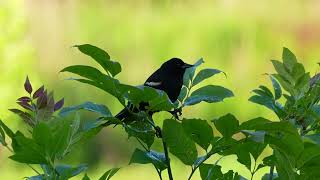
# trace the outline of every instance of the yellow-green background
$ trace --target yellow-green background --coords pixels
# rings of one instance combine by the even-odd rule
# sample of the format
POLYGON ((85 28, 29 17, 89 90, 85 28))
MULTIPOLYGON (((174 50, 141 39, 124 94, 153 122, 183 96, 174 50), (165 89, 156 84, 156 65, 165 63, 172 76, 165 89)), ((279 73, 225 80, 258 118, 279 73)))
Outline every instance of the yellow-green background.
MULTIPOLYGON (((233 113, 242 121, 258 116, 276 119, 269 110, 246 101, 250 96, 250 91, 262 83, 270 85, 267 77, 261 74, 274 71, 269 59, 281 59, 282 46, 290 47, 313 75, 320 69, 316 63, 320 61, 320 0, 210 0, 203 1, 137 0, 19 0, 0 0, 0 117, 14 129, 23 128, 22 122, 6 109, 16 107, 15 98, 24 95, 23 84, 27 74, 35 87, 43 84, 50 89, 54 89, 56 98, 65 97, 66 105, 72 105, 87 101, 91 101, 106 104, 114 114, 121 109, 120 104, 111 97, 91 87, 63 80, 70 75, 57 73, 65 66, 75 64, 95 64, 71 46, 77 44, 89 43, 105 49, 113 58, 121 63, 123 71, 118 77, 122 82, 137 85, 143 83, 146 78, 166 60, 172 57, 179 57, 190 63, 194 62, 202 56, 206 63, 202 66, 221 69, 227 73, 227 79, 220 75, 207 82, 224 85, 234 91, 236 97, 217 104, 202 104, 184 109, 184 117, 190 118, 195 117, 211 120, 229 112, 233 113)), ((74 164, 87 162, 90 166, 88 174, 95 179, 111 166, 125 166, 129 161, 131 152, 138 146, 134 140, 128 140, 122 129, 118 129, 105 129, 95 138, 84 145, 74 149, 74 155, 67 157, 66 162, 74 164)), ((0 179, 20 179, 33 173, 26 167, 7 159, 10 154, 7 150, 0 147, 0 179)), ((114 179, 157 179, 157 175, 150 165, 133 165, 120 170, 114 179)), ((222 161, 224 171, 235 168, 242 176, 249 177, 249 173, 243 166, 236 163, 236 158, 232 156, 222 161)), ((174 176, 178 179, 186 179, 190 169, 173 157, 174 176)), ((162 124, 161 119, 168 116, 165 114, 156 115, 157 123, 162 124)), ((92 114, 83 114, 83 119, 93 119, 92 114)), ((253 179, 257 179, 268 170, 264 169, 253 179)), ((161 151, 160 143, 156 141, 154 148, 161 151)))

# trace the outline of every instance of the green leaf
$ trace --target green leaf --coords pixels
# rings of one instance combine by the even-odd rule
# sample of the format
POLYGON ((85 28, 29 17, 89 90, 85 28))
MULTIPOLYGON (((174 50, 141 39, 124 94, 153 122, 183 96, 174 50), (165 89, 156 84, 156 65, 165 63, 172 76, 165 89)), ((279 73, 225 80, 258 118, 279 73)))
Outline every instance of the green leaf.
POLYGON ((86 173, 82 179, 83 180, 90 180, 90 179, 86 173))
POLYGON ((193 81, 193 84, 192 85, 194 86, 206 79, 211 77, 215 75, 216 74, 223 72, 217 69, 202 69, 195 77, 193 81))
POLYGON ((292 71, 294 67, 297 62, 297 58, 296 57, 288 48, 285 47, 283 48, 283 52, 282 56, 283 62, 286 68, 290 70, 288 71, 292 71))
POLYGON ((121 65, 117 62, 111 61, 109 56, 108 53, 101 49, 95 46, 88 44, 84 44, 82 45, 75 45, 81 52, 91 57, 103 67, 105 71, 109 72, 114 76, 121 72, 121 65))
POLYGON ((305 71, 304 66, 300 63, 296 63, 293 68, 292 71, 291 76, 292 74, 292 76, 295 81, 295 84, 298 80, 298 79, 304 75, 305 75, 305 71))
POLYGON ((63 72, 68 72, 73 73, 91 80, 93 81, 102 82, 105 80, 106 75, 101 72, 97 69, 93 67, 84 65, 75 65, 73 66, 69 66, 60 71, 63 72))
POLYGON ((100 113, 98 114, 104 117, 112 117, 112 115, 110 111, 105 105, 92 103, 93 102, 85 102, 85 103, 75 106, 66 107, 61 110, 60 109, 59 115, 62 117, 64 117, 73 112, 76 111, 83 109, 93 112, 100 113))
POLYGON ((261 125, 263 125, 267 123, 271 123, 272 121, 269 120, 261 117, 257 117, 259 118, 255 118, 244 122, 240 125, 240 129, 243 130, 254 130, 256 126, 261 125))
POLYGON ((320 145, 320 133, 315 133, 317 134, 312 134, 303 136, 303 138, 308 140, 316 144, 320 145))
POLYGON ((181 124, 181 123, 178 122, 172 119, 165 119, 163 125, 163 138, 166 143, 167 143, 170 152, 181 160, 184 164, 188 165, 192 165, 197 158, 197 150, 195 145, 193 141, 185 132, 181 124))
POLYGON ((227 173, 223 174, 221 170, 221 166, 217 165, 207 164, 203 164, 199 166, 200 175, 202 180, 236 180, 245 179, 237 174, 239 173, 235 173, 231 170, 230 169, 227 173))
POLYGON ((135 150, 132 156, 129 164, 135 163, 142 164, 151 164, 151 163, 155 165, 157 169, 158 169, 161 171, 165 170, 167 168, 165 155, 162 153, 156 152, 152 150, 148 152, 140 150, 141 149, 135 149, 135 150))
POLYGON ((223 87, 214 85, 207 85, 196 90, 192 93, 190 97, 188 97, 185 101, 185 105, 187 106, 197 104, 203 101, 210 103, 216 102, 220 102, 227 98, 234 96, 232 92, 232 91, 229 90, 223 87))
POLYGON ((15 145, 13 145, 14 153, 15 154, 9 157, 9 158, 13 160, 21 163, 36 164, 44 164, 48 163, 42 147, 37 144, 34 140, 26 137, 21 133, 17 132, 14 137, 13 142, 14 140, 15 145))
POLYGON ((284 89, 290 93, 290 94, 294 96, 295 95, 297 94, 296 90, 295 90, 293 85, 292 82, 290 82, 287 80, 282 76, 278 74, 272 74, 272 76, 276 78, 284 89))
POLYGON ((5 133, 0 125, 0 143, 5 146, 7 145, 5 138, 5 133))
POLYGON ((55 171, 59 173, 60 179, 68 179, 77 175, 88 169, 88 166, 86 164, 82 164, 76 167, 73 167, 69 165, 58 165, 55 167, 55 171))
POLYGON ((236 117, 231 114, 228 114, 226 115, 214 120, 213 121, 215 125, 215 126, 219 132, 224 136, 222 137, 232 137, 232 135, 238 132, 239 132, 239 122, 236 118, 236 117))
POLYGON ((259 143, 252 141, 246 141, 238 145, 236 153, 238 158, 238 161, 242 164, 246 166, 249 171, 252 171, 250 170, 254 168, 252 167, 251 166, 251 154, 255 161, 256 161, 266 146, 266 144, 259 143))
POLYGON ((149 118, 147 114, 143 112, 139 112, 141 113, 133 113, 127 118, 126 119, 127 122, 131 122, 130 124, 126 125, 124 125, 129 138, 131 137, 135 137, 139 139, 144 142, 147 146, 149 148, 150 148, 154 141, 155 133, 152 126, 148 121, 148 117, 149 118))
MULTIPOLYGON (((37 124, 33 130, 32 136, 36 143, 40 145, 44 149, 46 153, 50 153, 51 150, 50 144, 56 143, 52 141, 53 139, 51 132, 51 130, 47 124, 43 122, 42 122, 38 124, 37 124)), ((48 154, 50 155, 52 154, 48 154)))
POLYGON ((264 175, 263 174, 262 180, 274 180, 278 179, 278 174, 277 173, 273 173, 272 179, 270 179, 270 174, 268 173, 264 175))
POLYGON ((181 90, 177 100, 182 103, 186 97, 188 92, 188 88, 184 86, 181 88, 181 90))
POLYGON ((29 177, 26 177, 27 180, 45 180, 45 175, 43 174, 38 175, 29 177))
POLYGON ((308 91, 310 87, 310 75, 311 74, 307 73, 305 74, 299 78, 297 82, 294 87, 294 88, 298 90, 300 94, 297 94, 299 95, 297 96, 302 95, 307 92, 308 92, 308 91))
POLYGON ((51 154, 57 158, 61 158, 64 156, 67 149, 69 145, 71 139, 71 135, 72 131, 70 122, 61 120, 60 122, 55 122, 60 124, 58 126, 54 131, 53 138, 53 142, 51 146, 51 154))
POLYGON ((221 170, 221 166, 217 165, 205 164, 201 164, 199 168, 200 174, 202 180, 214 180, 219 179, 223 177, 223 174, 221 170))
POLYGON ((320 156, 320 146, 318 145, 317 145, 310 143, 304 143, 304 149, 301 153, 297 161, 297 167, 300 168, 305 164, 312 160, 314 158, 318 156, 320 156))
POLYGON ((116 79, 112 78, 108 76, 103 76, 106 77, 102 80, 104 81, 99 81, 99 82, 86 79, 73 78, 69 78, 69 80, 73 80, 96 87, 104 91, 117 98, 120 102, 120 103, 125 104, 124 99, 125 98, 121 97, 120 92, 118 88, 119 84, 119 81, 116 79))
POLYGON ((5 124, 1 119, 0 121, 0 125, 7 135, 11 138, 15 137, 14 136, 14 134, 12 130, 7 126, 5 124))
POLYGON ((190 84, 193 80, 193 79, 195 72, 196 68, 202 64, 203 62, 204 64, 203 58, 201 58, 191 67, 186 69, 186 70, 183 77, 183 82, 184 86, 188 87, 189 89, 190 85, 190 84))
POLYGON ((107 180, 111 179, 111 177, 115 175, 118 171, 120 168, 113 168, 109 170, 104 173, 99 179, 100 180, 107 180))
POLYGON ((277 100, 282 96, 282 92, 280 84, 279 84, 275 78, 271 75, 269 75, 270 79, 272 82, 272 83, 274 90, 274 94, 275 100, 277 100))
POLYGON ((185 132, 198 144, 205 150, 208 148, 213 137, 213 132, 212 127, 208 124, 206 120, 196 119, 183 119, 182 121, 182 125, 185 132))
MULTIPOLYGON (((285 66, 280 62, 275 60, 271 60, 271 62, 272 62, 275 69, 278 73, 283 79, 285 81, 289 82, 290 84, 294 84, 294 80, 293 78, 287 70, 285 66)), ((282 86, 283 85, 281 81, 276 77, 280 82, 282 86)))
POLYGON ((280 179, 295 179, 296 175, 297 175, 294 170, 294 165, 290 158, 286 154, 282 153, 279 151, 275 150, 274 153, 277 160, 276 162, 276 166, 277 172, 279 176, 280 179))

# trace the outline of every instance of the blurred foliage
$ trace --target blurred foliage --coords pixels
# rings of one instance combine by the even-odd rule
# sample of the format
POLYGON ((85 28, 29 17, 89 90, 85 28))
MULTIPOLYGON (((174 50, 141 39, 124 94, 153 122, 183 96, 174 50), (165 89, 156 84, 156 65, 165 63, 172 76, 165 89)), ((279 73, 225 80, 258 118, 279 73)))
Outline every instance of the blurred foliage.
MULTIPOLYGON (((315 64, 320 61, 311 57, 320 57, 320 52, 318 48, 320 24, 318 20, 320 2, 316 0, 310 1, 288 0, 278 1, 274 0, 254 1, 226 0, 214 1, 204 0, 200 2, 190 1, 148 1, 144 0, 132 1, 93 0, 89 1, 74 0, 56 1, 43 1, 1 0, 0 5, 0 86, 1 96, 0 117, 14 127, 19 125, 20 121, 13 114, 7 111, 7 107, 15 107, 14 100, 18 94, 23 95, 20 86, 27 74, 34 83, 41 82, 49 87, 56 87, 56 95, 60 97, 65 96, 67 105, 72 105, 82 103, 88 100, 108 105, 114 115, 120 110, 121 105, 102 92, 86 86, 79 86, 75 83, 67 83, 63 80, 65 76, 57 74, 66 65, 88 63, 85 57, 81 56, 79 52, 69 47, 75 44, 89 43, 94 44, 110 52, 112 57, 123 64, 123 73, 118 76, 121 81, 134 85, 142 84, 146 78, 166 60, 172 57, 179 57, 189 62, 202 56, 206 61, 206 66, 220 69, 227 73, 228 77, 226 83, 223 74, 207 83, 224 84, 234 91, 235 98, 224 103, 212 105, 200 104, 197 111, 186 108, 183 114, 187 117, 193 115, 206 119, 212 119, 228 112, 236 115, 240 120, 260 116, 275 120, 276 116, 266 109, 255 105, 247 101, 251 91, 259 84, 271 84, 262 74, 266 72, 274 72, 269 59, 279 57, 282 47, 286 46, 305 61, 299 61, 313 74, 319 69, 315 64), (83 92, 90 93, 86 96, 82 96, 83 92), (64 89, 73 89, 65 92, 64 89)), ((97 174, 104 173, 106 162, 111 163, 117 161, 121 156, 124 163, 129 161, 129 155, 134 150, 132 142, 128 142, 125 136, 120 134, 117 129, 105 131, 87 146, 82 147, 83 151, 91 153, 90 157, 85 153, 79 153, 78 157, 83 157, 89 161, 103 167, 97 174), (98 163, 94 158, 103 160, 98 163)), ((11 162, 9 167, 0 166, 0 174, 9 179, 14 177, 15 168, 20 167, 11 162)), ((154 174, 126 169, 132 178, 144 177, 149 180, 154 174)), ((0 160, 3 161, 7 154, 0 148, 0 160)), ((180 164, 176 163, 173 168, 185 170, 180 164)), ((230 158, 225 163, 235 163, 235 158, 230 158)), ((90 119, 93 115, 88 113, 84 118, 90 119)), ((243 170, 243 166, 235 165, 239 170, 243 170)), ((165 119, 161 113, 157 119, 165 119)), ((18 169, 22 174, 27 171, 18 169)), ((181 174, 182 179, 187 174, 181 174)))

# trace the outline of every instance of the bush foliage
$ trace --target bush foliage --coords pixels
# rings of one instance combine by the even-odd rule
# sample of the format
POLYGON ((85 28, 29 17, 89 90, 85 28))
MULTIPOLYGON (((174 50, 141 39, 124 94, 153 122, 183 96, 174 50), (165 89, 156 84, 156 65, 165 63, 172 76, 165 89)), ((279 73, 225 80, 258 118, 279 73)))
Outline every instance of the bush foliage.
MULTIPOLYGON (((262 85, 253 91, 254 95, 248 101, 264 106, 274 112, 278 118, 271 120, 260 117, 241 122, 232 114, 227 114, 210 121, 199 119, 195 117, 190 119, 180 118, 181 114, 164 120, 160 128, 148 114, 148 111, 165 112, 172 111, 183 112, 183 108, 187 106, 194 106, 202 102, 211 103, 217 103, 234 96, 231 90, 218 85, 211 85, 201 86, 201 82, 223 72, 217 69, 207 68, 197 70, 205 62, 200 58, 192 68, 188 68, 184 75, 184 83, 177 101, 172 103, 165 92, 144 86, 133 86, 121 83, 116 77, 121 71, 120 63, 112 60, 108 53, 97 47, 87 44, 74 46, 84 54, 89 56, 102 67, 103 72, 94 67, 83 65, 75 65, 64 68, 61 72, 68 72, 78 76, 68 79, 76 81, 98 88, 114 97, 126 108, 129 103, 138 108, 141 102, 148 102, 147 110, 137 113, 131 112, 129 123, 124 123, 113 116, 107 106, 90 102, 63 108, 64 99, 55 102, 53 94, 42 86, 35 91, 27 76, 24 86, 27 95, 17 99, 17 103, 23 109, 9 109, 21 118, 28 128, 28 132, 24 134, 20 131, 14 132, 4 123, 0 120, 0 143, 13 153, 9 158, 20 163, 24 163, 35 171, 35 175, 26 179, 68 179, 87 170, 87 165, 81 164, 75 166, 60 164, 66 155, 73 152, 75 145, 95 136, 101 129, 117 125, 122 127, 129 137, 137 140, 141 146, 136 148, 129 163, 148 164, 153 165, 161 180, 163 171, 168 171, 169 179, 174 179, 169 154, 175 156, 184 164, 191 167, 189 179, 191 179, 195 171, 199 170, 202 179, 246 179, 232 169, 224 173, 218 163, 225 156, 236 155, 238 162, 244 165, 251 174, 251 180, 261 168, 267 167, 271 170, 261 178, 266 180, 281 179, 317 179, 320 175, 320 129, 319 125, 320 115, 319 100, 320 96, 319 75, 312 77, 289 49, 283 48, 282 61, 272 60, 276 73, 265 75, 271 79, 272 88, 262 85), (79 114, 80 110, 92 111, 99 116, 95 121, 82 121, 79 114), (152 146, 156 138, 161 139, 163 146, 163 152, 153 151, 152 146), (211 165, 205 161, 213 156, 221 157, 211 165), (271 149, 272 155, 266 157, 261 153, 267 149, 271 149), (219 133, 214 133, 213 128, 217 129, 219 133), (34 169, 34 165, 40 166, 34 169), (41 171, 35 170, 41 168, 41 171)), ((102 175, 100 179, 110 179, 121 168, 115 167, 102 175)), ((82 179, 91 179, 85 174, 82 179)))

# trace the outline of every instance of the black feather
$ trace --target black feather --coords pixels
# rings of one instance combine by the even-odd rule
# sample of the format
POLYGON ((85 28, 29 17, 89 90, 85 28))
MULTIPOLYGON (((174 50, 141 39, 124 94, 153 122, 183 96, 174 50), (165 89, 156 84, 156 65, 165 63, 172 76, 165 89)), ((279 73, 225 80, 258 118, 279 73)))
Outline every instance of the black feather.
MULTIPOLYGON (((173 58, 163 63, 161 67, 157 70, 148 78, 144 84, 146 86, 161 90, 167 93, 168 96, 171 101, 171 102, 175 102, 177 99, 180 93, 183 83, 183 76, 186 69, 186 68, 191 67, 191 65, 184 63, 181 59, 177 58, 173 58), (151 85, 154 83, 160 83, 156 85, 151 85)), ((130 111, 134 112, 143 111, 148 104, 148 103, 143 102, 139 105, 140 109, 135 108, 133 109, 128 110, 128 108, 134 108, 129 106, 120 111, 115 117, 125 122, 125 119, 130 115, 130 111)), ((150 112, 151 116, 153 112, 150 112)))

